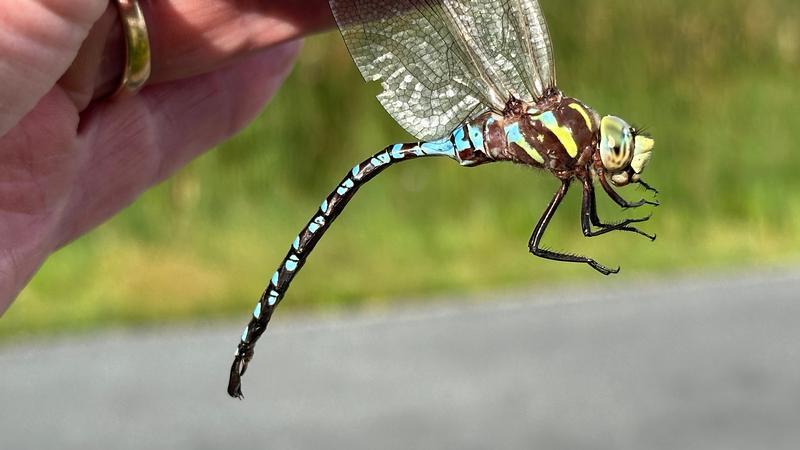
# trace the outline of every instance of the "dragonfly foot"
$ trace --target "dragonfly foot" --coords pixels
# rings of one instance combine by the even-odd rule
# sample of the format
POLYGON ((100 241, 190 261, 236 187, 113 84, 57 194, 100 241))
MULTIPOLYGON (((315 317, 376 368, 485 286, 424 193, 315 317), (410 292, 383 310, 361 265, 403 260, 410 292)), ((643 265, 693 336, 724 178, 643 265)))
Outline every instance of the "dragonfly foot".
POLYGON ((614 274, 618 274, 621 269, 619 266, 615 269, 611 269, 598 263, 593 260, 587 261, 590 266, 602 274, 608 276, 614 274))
POLYGON ((651 186, 645 182, 641 180, 637 181, 645 190, 649 192, 653 192, 656 197, 659 193, 659 191, 651 186))
POLYGON ((641 199, 640 201, 629 203, 623 205, 623 209, 627 209, 636 208, 646 205, 657 207, 661 204, 657 201, 650 201, 645 199, 641 199))
POLYGON ((634 227, 630 227, 629 230, 630 231, 634 232, 648 239, 652 242, 656 240, 657 235, 655 234, 650 234, 640 230, 634 227))

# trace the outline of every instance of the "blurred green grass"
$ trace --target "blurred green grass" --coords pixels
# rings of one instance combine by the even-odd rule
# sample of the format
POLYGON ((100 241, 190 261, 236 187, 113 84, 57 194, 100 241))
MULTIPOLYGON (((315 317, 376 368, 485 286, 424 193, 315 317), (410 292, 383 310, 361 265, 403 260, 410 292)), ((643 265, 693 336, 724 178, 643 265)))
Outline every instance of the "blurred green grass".
MULTIPOLYGON (((560 88, 606 114, 620 115, 656 136, 656 152, 645 178, 660 189, 662 205, 644 228, 660 235, 655 244, 628 234, 586 240, 580 233, 578 193, 573 191, 546 236, 548 246, 594 256, 606 264, 623 266, 621 277, 798 262, 800 251, 800 158, 795 154, 800 135, 800 3, 793 0, 631 1, 542 0, 554 39, 560 88)), ((292 75, 262 116, 241 134, 188 166, 173 178, 149 192, 119 216, 51 257, 0 323, 0 337, 90 329, 103 326, 226 317, 246 319, 261 290, 293 238, 322 199, 351 166, 387 144, 410 140, 373 99, 379 87, 363 84, 337 32, 310 38, 292 75)), ((479 291, 506 287, 599 281, 601 277, 585 266, 547 262, 527 254, 527 238, 558 183, 547 174, 509 165, 492 165, 466 170, 445 159, 409 162, 387 171, 363 189, 330 231, 294 283, 281 310, 323 309, 382 304, 394 298, 421 298, 430 293, 479 291)), ((619 210, 603 200, 603 217, 621 218, 619 210)), ((635 199, 643 192, 629 187, 622 194, 635 199)))

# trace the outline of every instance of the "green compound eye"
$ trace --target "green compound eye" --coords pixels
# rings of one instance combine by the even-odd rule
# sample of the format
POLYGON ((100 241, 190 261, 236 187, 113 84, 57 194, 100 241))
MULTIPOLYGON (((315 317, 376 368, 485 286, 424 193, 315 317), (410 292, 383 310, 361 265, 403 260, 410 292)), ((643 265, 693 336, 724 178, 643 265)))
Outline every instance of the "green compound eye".
POLYGON ((601 119, 600 135, 601 133, 600 148, 600 156, 604 167, 611 172, 617 172, 625 168, 630 164, 634 151, 634 139, 632 127, 623 120, 614 116, 606 116, 601 119))

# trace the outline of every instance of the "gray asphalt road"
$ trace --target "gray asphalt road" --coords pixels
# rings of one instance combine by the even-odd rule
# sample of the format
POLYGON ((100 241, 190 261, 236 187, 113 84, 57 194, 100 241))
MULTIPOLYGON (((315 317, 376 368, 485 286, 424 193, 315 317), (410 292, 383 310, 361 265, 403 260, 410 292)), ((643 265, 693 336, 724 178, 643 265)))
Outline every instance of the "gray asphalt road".
POLYGON ((229 363, 242 324, 186 329, 115 333, 0 349, 0 449, 142 449, 146 448, 193 449, 320 449, 501 448, 550 449, 800 449, 800 271, 782 271, 751 276, 726 276, 712 280, 686 279, 631 285, 618 282, 602 283, 600 287, 501 295, 491 299, 451 300, 432 308, 324 319, 276 317, 275 325, 259 346, 256 359, 245 379, 245 401, 234 401, 224 394, 229 363))

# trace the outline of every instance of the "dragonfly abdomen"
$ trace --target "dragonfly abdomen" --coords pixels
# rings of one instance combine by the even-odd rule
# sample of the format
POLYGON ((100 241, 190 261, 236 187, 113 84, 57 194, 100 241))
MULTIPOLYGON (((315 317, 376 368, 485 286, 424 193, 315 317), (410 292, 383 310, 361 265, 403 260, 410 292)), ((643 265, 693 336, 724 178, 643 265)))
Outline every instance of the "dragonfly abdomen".
POLYGON ((475 166, 495 160, 488 152, 486 148, 490 148, 491 139, 486 136, 487 130, 486 118, 482 115, 481 118, 461 124, 453 131, 447 140, 452 143, 454 151, 454 158, 463 166, 475 166))
POLYGON ((288 252, 272 276, 255 307, 250 321, 243 331, 231 370, 228 389, 229 396, 242 397, 241 388, 241 379, 253 354, 254 344, 264 332, 275 309, 282 299, 295 276, 303 266, 312 251, 327 230, 353 197, 358 189, 391 165, 400 162, 421 157, 445 156, 458 160, 456 145, 463 147, 463 143, 456 144, 454 132, 450 137, 434 141, 391 145, 353 167, 331 193, 324 199, 307 224, 293 240, 288 252))

